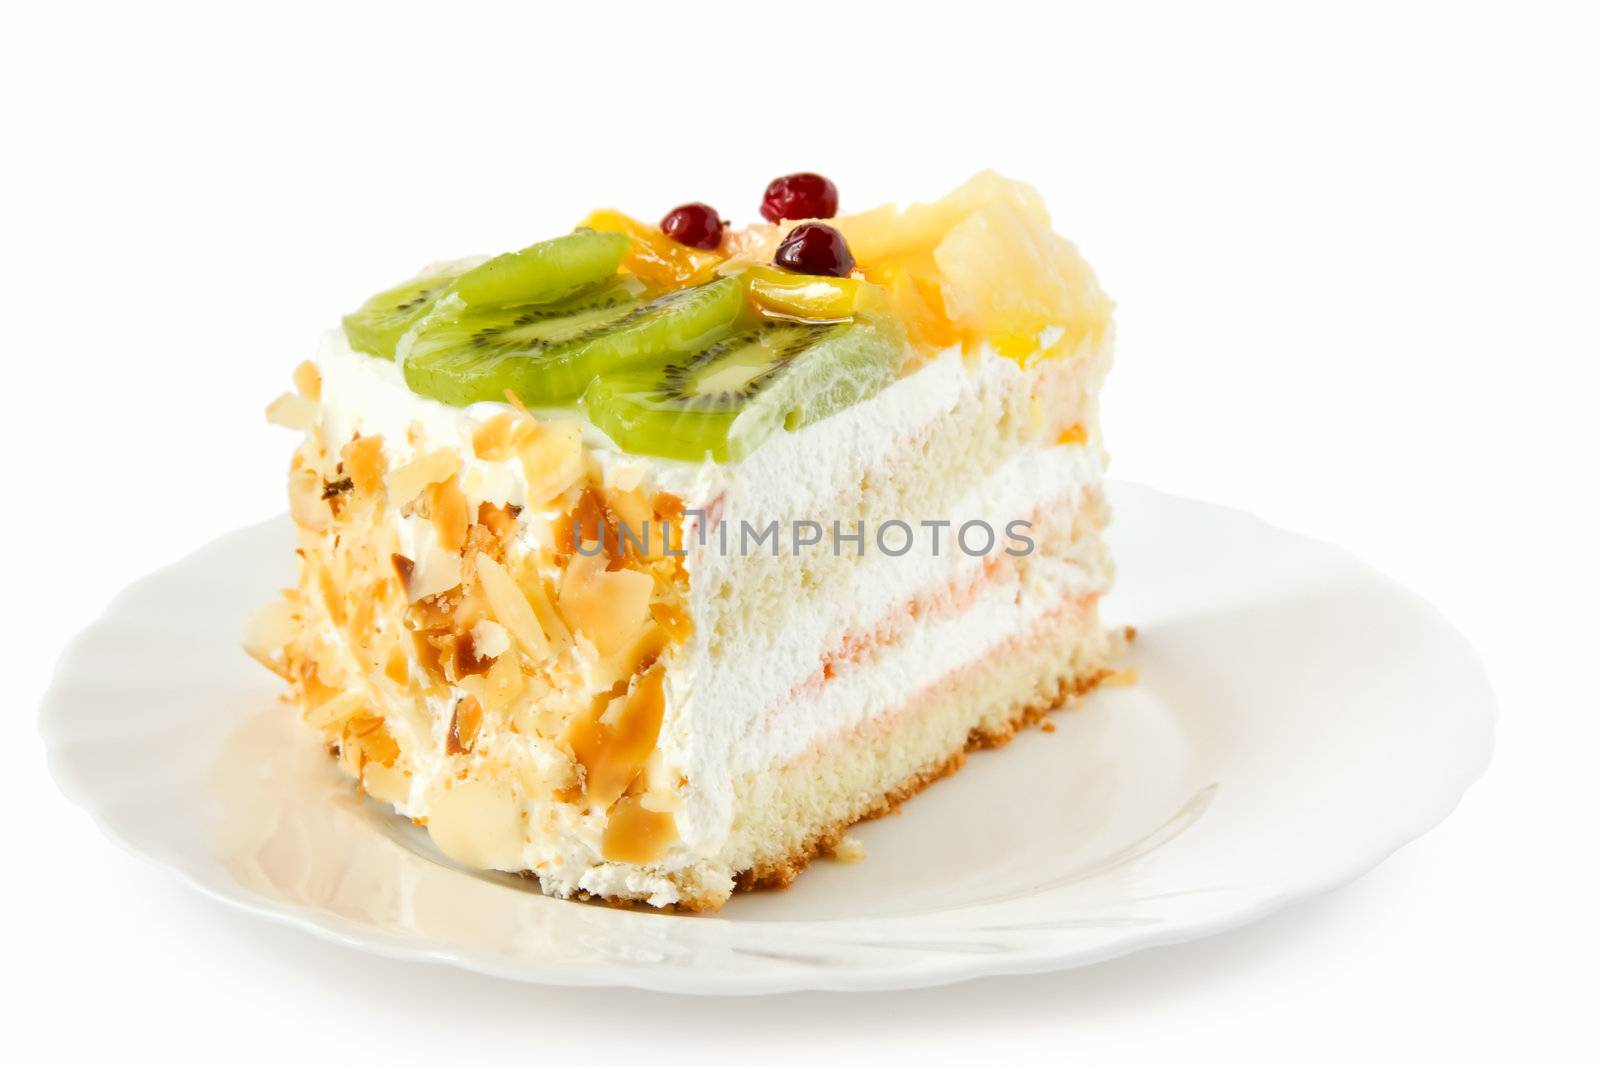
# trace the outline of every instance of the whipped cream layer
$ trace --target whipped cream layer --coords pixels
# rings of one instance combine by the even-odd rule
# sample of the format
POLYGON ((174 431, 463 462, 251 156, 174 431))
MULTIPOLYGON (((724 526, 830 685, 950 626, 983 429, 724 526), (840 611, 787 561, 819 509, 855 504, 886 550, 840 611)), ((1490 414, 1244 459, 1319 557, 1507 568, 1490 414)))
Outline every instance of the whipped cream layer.
MULTIPOLYGON (((1039 360, 1025 369, 985 348, 971 355, 952 348, 872 398, 811 426, 778 435, 739 463, 691 463, 625 454, 584 420, 582 439, 608 483, 637 484, 680 497, 691 516, 684 532, 694 635, 666 659, 666 710, 658 745, 661 762, 683 782, 677 843, 659 865, 664 870, 716 861, 729 839, 736 776, 784 764, 902 707, 909 696, 1030 629, 1064 602, 1100 594, 1110 579, 1102 554, 1075 549, 1072 529, 1097 504, 1102 465, 1093 401, 1108 358, 1099 349, 1039 360), (899 557, 880 552, 875 534, 884 523, 898 521, 912 529, 914 547, 899 557), (971 556, 956 543, 957 532, 968 522, 984 522, 997 536, 992 552, 971 556), (761 530, 778 524, 779 555, 741 552, 742 524, 761 530), (805 520, 821 524, 824 543, 794 553, 791 532, 805 520), (865 551, 834 551, 832 523, 850 532, 863 523, 865 551), (1008 557, 1008 526, 1027 521, 1034 550, 1008 557), (937 553, 927 523, 946 523, 937 553), (1058 430, 1068 423, 1080 430, 1065 440, 1058 430)), ((460 454, 462 488, 470 500, 528 508, 526 476, 519 462, 479 460, 472 446, 474 430, 511 407, 493 402, 453 408, 410 392, 395 364, 352 351, 339 330, 325 335, 315 362, 321 376, 319 432, 334 447, 355 435, 381 435, 391 468, 443 447, 460 454)), ((674 901, 678 890, 666 876, 599 858, 605 813, 580 814, 572 805, 540 804, 524 859, 549 890, 674 901)), ((416 562, 414 589, 448 589, 457 565, 432 547, 429 521, 397 516, 400 550, 416 562)), ((396 806, 420 816, 433 780, 444 771, 444 738, 418 736, 410 801, 396 806)), ((559 512, 525 511, 518 535, 531 550, 549 542, 559 512)), ((436 735, 450 717, 442 701, 429 727, 436 735)), ((541 419, 579 419, 575 411, 533 411, 541 419)))

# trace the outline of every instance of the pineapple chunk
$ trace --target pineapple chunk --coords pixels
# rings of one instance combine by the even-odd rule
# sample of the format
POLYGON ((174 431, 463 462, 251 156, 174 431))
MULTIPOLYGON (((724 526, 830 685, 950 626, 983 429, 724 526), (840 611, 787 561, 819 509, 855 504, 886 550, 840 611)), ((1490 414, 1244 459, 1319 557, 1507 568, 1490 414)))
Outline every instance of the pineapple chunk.
POLYGON ((972 213, 954 226, 934 250, 934 258, 946 282, 945 294, 947 310, 955 322, 988 337, 1034 336, 1049 323, 1065 321, 1072 313, 1072 295, 1065 280, 1057 274, 1047 250, 1041 246, 1040 232, 1006 204, 993 204, 972 213))
POLYGON ((1075 247, 1051 231, 1049 215, 1036 190, 987 170, 939 201, 900 209, 890 206, 836 220, 866 277, 889 290, 890 301, 913 342, 925 349, 938 349, 958 341, 988 340, 998 351, 1021 360, 1033 354, 1045 327, 1062 327, 1071 346, 1104 333, 1111 308, 1075 247))

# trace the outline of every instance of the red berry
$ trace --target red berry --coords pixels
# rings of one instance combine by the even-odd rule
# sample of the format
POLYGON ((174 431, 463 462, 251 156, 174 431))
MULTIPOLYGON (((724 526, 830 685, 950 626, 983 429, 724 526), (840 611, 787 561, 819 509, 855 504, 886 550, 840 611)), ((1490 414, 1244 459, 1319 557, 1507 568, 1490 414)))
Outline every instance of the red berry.
POLYGON ((838 210, 838 193, 834 183, 821 175, 803 172, 777 178, 768 185, 760 209, 761 214, 769 221, 774 223, 788 219, 833 218, 838 210))
POLYGON ((660 221, 660 227, 669 237, 683 245, 713 251, 720 245, 724 223, 715 210, 708 205, 698 202, 692 202, 674 208, 660 221))
POLYGON ((774 259, 776 265, 792 272, 813 275, 847 277, 855 266, 855 261, 842 234, 831 226, 819 223, 806 223, 794 228, 777 248, 774 259))

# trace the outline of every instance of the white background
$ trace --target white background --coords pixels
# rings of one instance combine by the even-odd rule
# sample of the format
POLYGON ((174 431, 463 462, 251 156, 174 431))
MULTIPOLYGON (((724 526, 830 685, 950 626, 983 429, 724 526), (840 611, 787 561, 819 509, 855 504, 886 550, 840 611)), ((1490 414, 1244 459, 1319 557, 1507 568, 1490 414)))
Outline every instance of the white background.
POLYGON ((909 1061, 1005 1052, 1133 1062, 1461 1061, 1515 1055, 1556 1063, 1595 1055, 1597 656, 1596 390, 1600 387, 1600 35, 1580 6, 1264 5, 1252 8, 794 3, 756 5, 514 5, 29 5, 9 10, 1 37, 3 284, 4 658, 12 688, 0 784, 9 839, 0 891, 9 1040, 101 1056, 352 1062, 631 1062, 642 1054, 816 1062, 894 1049, 909 1061), (800 996, 733 1002, 517 986, 427 966, 387 963, 230 913, 110 845, 47 779, 31 718, 55 652, 121 585, 230 528, 278 511, 289 438, 259 414, 336 315, 426 260, 526 244, 607 203, 653 218, 678 201, 703 198, 744 222, 770 176, 806 167, 834 177, 849 208, 938 195, 985 165, 1036 183, 1119 303, 1119 364, 1104 400, 1115 475, 1235 505, 1346 546, 1435 601, 1481 649, 1505 706, 1495 764, 1448 822, 1353 886, 1236 933, 1076 972, 881 996, 800 996))

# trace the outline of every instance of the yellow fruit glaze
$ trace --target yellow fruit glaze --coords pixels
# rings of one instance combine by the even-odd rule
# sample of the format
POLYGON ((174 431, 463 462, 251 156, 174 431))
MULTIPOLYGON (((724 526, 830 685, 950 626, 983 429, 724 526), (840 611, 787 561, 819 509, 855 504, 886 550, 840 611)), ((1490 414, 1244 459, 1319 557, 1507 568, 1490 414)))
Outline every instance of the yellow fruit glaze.
POLYGON ((969 349, 986 342, 1003 355, 1023 363, 1039 353, 1041 335, 1055 327, 1063 333, 1049 338, 1051 352, 1069 354, 1085 344, 1100 343, 1109 329, 1112 305, 1074 245, 1054 232, 1041 197, 1032 187, 984 170, 941 200, 899 208, 893 204, 827 221, 844 235, 858 266, 850 279, 801 276, 768 265, 777 245, 798 220, 774 226, 762 223, 726 232, 720 249, 708 252, 679 244, 654 227, 610 209, 593 212, 581 225, 628 235, 634 243, 621 266, 657 289, 672 289, 709 281, 719 270, 744 273, 756 309, 774 315, 837 321, 869 307, 888 309, 900 322, 913 346, 928 354, 959 344, 969 349))
POLYGON ((743 273, 749 295, 758 308, 774 314, 818 321, 840 321, 848 319, 862 308, 863 290, 870 284, 856 277, 840 278, 798 274, 775 267, 753 265, 743 273))
POLYGON ((632 246, 622 259, 621 268, 656 288, 673 289, 696 285, 711 280, 716 267, 725 259, 719 252, 696 249, 676 242, 656 227, 648 225, 618 211, 602 209, 592 213, 579 225, 600 231, 620 233, 632 238, 632 246))

